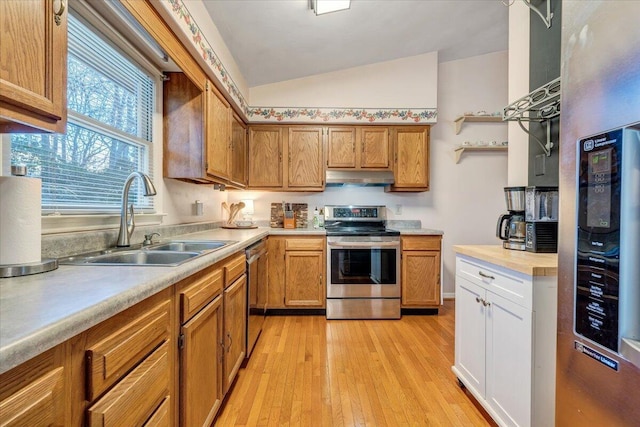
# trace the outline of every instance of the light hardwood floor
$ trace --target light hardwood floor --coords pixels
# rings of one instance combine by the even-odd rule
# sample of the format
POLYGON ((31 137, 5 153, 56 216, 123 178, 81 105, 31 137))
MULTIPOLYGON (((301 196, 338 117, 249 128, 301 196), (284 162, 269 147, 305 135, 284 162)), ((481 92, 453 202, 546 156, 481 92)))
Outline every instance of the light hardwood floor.
POLYGON ((400 320, 351 321, 327 320, 322 316, 268 316, 261 336, 245 369, 241 369, 233 390, 217 419, 215 426, 486 426, 490 425, 458 385, 451 369, 454 356, 454 310, 452 301, 446 301, 438 316, 405 316, 400 320))

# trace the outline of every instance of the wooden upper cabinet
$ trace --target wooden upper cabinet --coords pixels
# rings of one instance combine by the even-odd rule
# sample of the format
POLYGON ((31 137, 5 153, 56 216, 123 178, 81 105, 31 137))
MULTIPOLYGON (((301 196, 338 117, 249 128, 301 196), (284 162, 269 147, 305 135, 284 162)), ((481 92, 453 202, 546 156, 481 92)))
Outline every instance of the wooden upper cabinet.
POLYGON ((394 173, 395 183, 387 190, 392 191, 424 191, 429 189, 429 127, 397 127, 392 129, 392 138, 395 152, 394 165, 394 173))
POLYGON ((282 162, 283 132, 283 128, 279 126, 255 126, 249 128, 249 146, 248 151, 249 157, 248 162, 249 166, 248 181, 249 187, 260 188, 272 188, 281 189, 283 185, 282 162))
POLYGON ((287 186, 292 187, 310 189, 322 189, 324 184, 323 143, 323 127, 290 127, 288 131, 287 155, 288 161, 287 186))
POLYGON ((391 167, 390 157, 391 153, 391 148, 389 136, 389 129, 385 127, 376 127, 366 128, 362 127, 361 130, 360 142, 361 146, 361 159, 360 164, 361 168, 366 168, 387 169, 391 167))
POLYGON ((53 1, 49 0, 2 0, 0 4, 0 16, 2 20, 0 27, 0 103, 0 133, 35 131, 57 132, 64 133, 66 129, 67 33, 68 0, 53 1))
POLYGON ((389 128, 376 126, 344 126, 328 127, 327 138, 327 169, 369 169, 386 170, 391 169, 391 145, 389 128))
POLYGON ((231 157, 231 162, 230 181, 237 186, 242 187, 246 186, 247 182, 247 129, 243 122, 234 114, 232 118, 232 129, 231 144, 232 148, 231 157))
POLYGON ((327 168, 356 168, 356 127, 329 127, 327 133, 327 168))
POLYGON ((183 73, 166 73, 167 79, 164 83, 163 95, 164 145, 163 149, 164 177, 207 183, 211 182, 205 171, 206 160, 205 139, 205 124, 206 104, 205 83, 201 86, 195 83, 183 73))
POLYGON ((207 174, 222 181, 228 180, 230 176, 231 162, 231 134, 232 126, 231 121, 232 117, 230 105, 213 85, 211 82, 207 82, 207 89, 206 135, 206 164, 207 174))

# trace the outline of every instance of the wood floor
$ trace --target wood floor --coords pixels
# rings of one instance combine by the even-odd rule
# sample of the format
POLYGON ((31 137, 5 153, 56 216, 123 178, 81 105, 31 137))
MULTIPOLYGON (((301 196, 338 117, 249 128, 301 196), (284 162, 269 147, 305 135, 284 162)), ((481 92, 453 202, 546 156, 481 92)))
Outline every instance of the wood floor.
POLYGON ((268 316, 261 336, 245 369, 241 369, 231 394, 218 417, 215 426, 486 426, 490 425, 458 385, 451 369, 454 356, 454 310, 452 301, 448 301, 438 316, 405 316, 400 320, 351 321, 327 320, 322 316, 268 316))

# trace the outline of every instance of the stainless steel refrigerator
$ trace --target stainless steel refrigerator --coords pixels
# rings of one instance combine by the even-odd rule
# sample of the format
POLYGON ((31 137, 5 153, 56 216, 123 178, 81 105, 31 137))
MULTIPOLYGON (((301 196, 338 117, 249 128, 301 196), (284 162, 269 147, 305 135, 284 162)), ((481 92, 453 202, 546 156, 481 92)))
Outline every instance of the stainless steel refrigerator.
POLYGON ((640 168, 640 19, 640 1, 565 0, 562 4, 562 18, 560 152, 560 192, 557 362, 556 379, 556 426, 640 426, 640 348, 636 347, 640 342, 640 168))

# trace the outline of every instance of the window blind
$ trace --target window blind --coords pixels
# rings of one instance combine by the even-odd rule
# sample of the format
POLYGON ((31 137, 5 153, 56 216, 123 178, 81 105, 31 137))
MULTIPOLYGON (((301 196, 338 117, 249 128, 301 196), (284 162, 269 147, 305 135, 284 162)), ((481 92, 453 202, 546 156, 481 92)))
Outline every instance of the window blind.
MULTIPOLYGON (((122 188, 127 176, 134 171, 142 171, 153 177, 152 157, 153 144, 153 110, 155 99, 156 81, 133 61, 122 54, 95 30, 73 15, 69 15, 68 83, 67 88, 68 121, 66 134, 47 135, 35 134, 17 134, 12 136, 12 164, 26 164, 29 176, 42 178, 42 212, 81 213, 96 213, 119 212, 122 188)), ((136 179, 130 190, 129 199, 138 211, 154 212, 153 198, 144 196, 136 179)))

